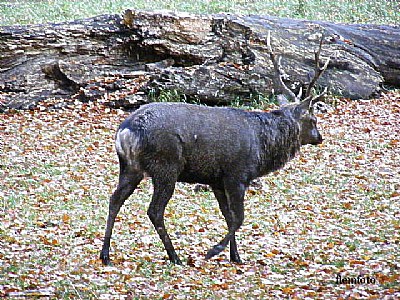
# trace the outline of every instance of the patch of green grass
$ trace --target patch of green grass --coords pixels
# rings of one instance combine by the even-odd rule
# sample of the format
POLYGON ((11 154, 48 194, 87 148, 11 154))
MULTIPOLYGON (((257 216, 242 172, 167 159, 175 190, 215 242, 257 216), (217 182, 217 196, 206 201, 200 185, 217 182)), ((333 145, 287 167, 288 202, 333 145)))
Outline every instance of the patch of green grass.
POLYGON ((19 196, 20 195, 11 194, 8 198, 4 197, 3 200, 3 208, 6 209, 13 209, 19 206, 22 201, 23 201, 23 197, 19 196))
POLYGON ((314 260, 315 256, 315 253, 309 251, 305 251, 303 254, 304 259, 307 260, 314 260))
MULTIPOLYGON (((242 109, 247 110, 255 110, 253 109, 267 110, 271 108, 271 104, 277 104, 273 97, 266 97, 260 94, 255 95, 251 95, 250 98, 237 97, 237 98, 229 103, 230 107, 242 109)), ((201 105, 206 105, 201 103, 199 99, 193 97, 189 97, 182 92, 177 90, 163 90, 158 93, 150 92, 149 95, 151 102, 180 102, 196 104, 201 105)))
POLYGON ((272 265, 271 268, 271 272, 277 273, 280 274, 285 274, 286 272, 286 271, 282 269, 282 266, 272 265))
POLYGON ((332 266, 334 266, 338 268, 343 268, 345 266, 346 262, 347 261, 341 260, 334 260, 336 261, 326 262, 326 264, 334 265, 332 266))
POLYGON ((186 100, 188 100, 185 94, 184 95, 181 91, 175 90, 163 90, 157 95, 151 92, 149 96, 150 96, 150 99, 154 102, 189 102, 186 100))
POLYGON ((353 241, 351 242, 347 242, 345 243, 349 250, 350 251, 355 251, 359 245, 359 242, 357 241, 353 241))
POLYGON ((400 22, 399 4, 397 0, 361 0, 347 1, 341 0, 337 1, 311 0, 268 0, 264 1, 258 0, 253 1, 235 0, 214 0, 206 1, 202 0, 186 1, 162 1, 158 0, 150 1, 138 0, 133 2, 125 0, 109 1, 84 0, 80 1, 49 0, 45 1, 0 1, 0 25, 27 24, 65 21, 105 14, 120 14, 126 9, 158 10, 162 9, 195 13, 211 13, 228 12, 238 14, 248 14, 273 15, 283 17, 300 18, 318 20, 324 20, 338 22, 361 23, 396 24, 400 22))
POLYGON ((277 104, 276 100, 274 96, 268 97, 265 96, 261 94, 253 94, 248 98, 238 97, 234 100, 229 103, 230 108, 231 107, 238 108, 248 110, 252 110, 256 109, 261 110, 267 110, 271 109, 271 105, 276 104, 277 104))

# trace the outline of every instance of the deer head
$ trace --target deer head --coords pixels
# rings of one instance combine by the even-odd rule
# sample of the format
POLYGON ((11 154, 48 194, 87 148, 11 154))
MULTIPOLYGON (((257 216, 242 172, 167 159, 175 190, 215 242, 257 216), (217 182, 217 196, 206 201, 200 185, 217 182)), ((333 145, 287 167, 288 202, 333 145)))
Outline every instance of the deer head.
POLYGON ((311 96, 311 93, 317 81, 326 69, 330 60, 330 56, 321 68, 320 63, 320 55, 324 38, 324 36, 321 37, 318 50, 314 53, 315 57, 314 74, 313 78, 310 81, 304 94, 301 88, 297 96, 292 90, 290 90, 283 81, 283 74, 280 63, 281 57, 277 58, 271 47, 271 39, 270 32, 268 32, 267 39, 267 50, 274 67, 275 74, 274 81, 274 85, 277 90, 282 91, 283 94, 278 95, 278 101, 281 103, 287 103, 288 98, 294 104, 289 104, 291 110, 294 118, 298 121, 300 128, 300 139, 302 145, 309 144, 316 145, 322 143, 323 139, 317 128, 317 120, 313 113, 313 105, 321 99, 327 93, 327 86, 323 91, 323 92, 315 96, 311 96))

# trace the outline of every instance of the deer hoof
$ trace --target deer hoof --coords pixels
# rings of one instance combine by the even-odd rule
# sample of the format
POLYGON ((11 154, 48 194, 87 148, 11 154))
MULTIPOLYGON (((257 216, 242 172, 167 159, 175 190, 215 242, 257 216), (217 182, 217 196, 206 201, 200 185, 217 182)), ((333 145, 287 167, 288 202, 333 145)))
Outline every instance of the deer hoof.
POLYGON ((214 256, 218 254, 224 250, 226 248, 223 246, 218 244, 218 245, 215 246, 208 251, 205 257, 207 259, 209 259, 214 256))
POLYGON ((111 261, 108 252, 107 254, 102 251, 100 254, 100 258, 102 261, 103 265, 111 265, 111 261))

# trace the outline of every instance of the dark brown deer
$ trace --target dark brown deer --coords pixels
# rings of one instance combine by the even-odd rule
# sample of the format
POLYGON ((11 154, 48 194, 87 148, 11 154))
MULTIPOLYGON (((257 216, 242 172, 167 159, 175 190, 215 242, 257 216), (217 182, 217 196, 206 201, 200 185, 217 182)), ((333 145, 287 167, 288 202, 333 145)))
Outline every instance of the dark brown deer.
POLYGON ((114 221, 123 203, 133 192, 145 175, 150 176, 155 189, 148 210, 148 215, 163 243, 170 260, 174 263, 181 264, 164 224, 164 211, 169 200, 173 194, 176 182, 182 182, 208 184, 212 188, 228 227, 228 232, 222 240, 207 252, 206 260, 222 252, 230 243, 230 260, 237 263, 241 262, 236 243, 235 234, 242 224, 244 217, 244 196, 247 188, 252 180, 281 168, 299 151, 301 145, 311 144, 315 145, 322 143, 322 137, 317 128, 316 119, 312 112, 312 106, 325 92, 312 98, 311 89, 328 64, 328 60, 323 67, 319 68, 319 58, 322 42, 316 56, 316 68, 315 75, 304 96, 296 95, 283 83, 280 65, 272 51, 269 36, 267 45, 276 73, 276 83, 295 103, 270 112, 253 112, 230 108, 218 108, 179 103, 154 103, 142 106, 128 117, 120 126, 116 135, 116 149, 120 165, 119 184, 110 199, 109 212, 103 247, 100 256, 102 262, 106 265, 110 263, 109 250, 114 221))

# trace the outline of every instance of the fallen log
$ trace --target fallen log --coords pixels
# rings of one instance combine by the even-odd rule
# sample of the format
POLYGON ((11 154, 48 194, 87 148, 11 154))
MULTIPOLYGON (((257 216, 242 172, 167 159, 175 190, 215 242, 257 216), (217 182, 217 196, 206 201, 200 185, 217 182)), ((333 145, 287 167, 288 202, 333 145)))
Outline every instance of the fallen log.
POLYGON ((57 24, 0 27, 0 108, 27 108, 47 98, 70 98, 74 96, 83 101, 99 98, 116 90, 129 91, 123 94, 137 100, 134 96, 138 89, 133 89, 126 81, 140 81, 140 91, 154 93, 166 89, 178 90, 187 97, 193 97, 203 102, 214 104, 224 104, 239 98, 244 99, 260 94, 268 95, 273 92, 273 66, 269 58, 266 43, 267 33, 271 33, 273 50, 282 57, 282 63, 286 84, 297 89, 308 84, 314 68, 314 53, 323 34, 324 43, 321 53, 321 61, 331 58, 327 69, 318 81, 320 87, 329 87, 332 93, 355 99, 372 97, 379 92, 383 84, 400 86, 400 26, 341 24, 253 15, 243 16, 226 14, 198 15, 183 13, 135 11, 128 10, 122 15, 104 15, 93 18, 57 24), (93 84, 100 79, 101 84, 93 84))

